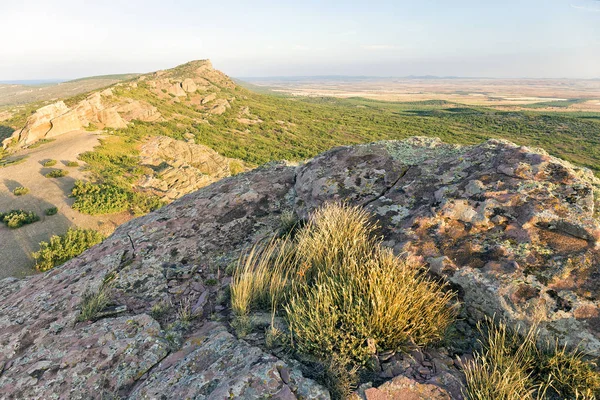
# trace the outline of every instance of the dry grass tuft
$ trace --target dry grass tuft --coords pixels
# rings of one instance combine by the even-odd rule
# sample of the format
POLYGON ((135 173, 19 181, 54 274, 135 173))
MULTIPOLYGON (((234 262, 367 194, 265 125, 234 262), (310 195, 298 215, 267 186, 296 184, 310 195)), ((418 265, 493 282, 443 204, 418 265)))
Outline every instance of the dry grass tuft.
POLYGON ((236 317, 235 324, 237 333, 248 333, 251 328, 251 319, 249 315, 252 308, 260 306, 270 309, 274 313, 282 302, 288 282, 288 275, 289 267, 292 263, 291 259, 293 255, 289 250, 289 241, 274 239, 264 247, 254 246, 249 253, 241 258, 235 271, 234 271, 230 288, 232 309, 236 317))
POLYGON ((394 255, 391 250, 382 247, 378 238, 372 237, 376 226, 369 222, 369 216, 363 209, 334 204, 326 206, 314 213, 308 224, 297 235, 297 256, 298 264, 295 283, 286 307, 288 321, 298 350, 325 360, 332 354, 338 354, 360 364, 367 364, 373 354, 378 350, 398 349, 409 341, 423 346, 440 340, 455 316, 455 311, 451 305, 452 294, 441 285, 425 276, 422 266, 411 258, 402 259, 394 255))
POLYGON ((476 400, 496 399, 500 400, 543 399, 569 399, 592 400, 600 397, 600 375, 593 363, 584 360, 583 354, 577 351, 569 351, 555 343, 542 346, 538 344, 538 331, 536 325, 523 334, 518 331, 511 330, 502 322, 496 323, 491 319, 486 319, 484 323, 479 325, 479 329, 482 334, 481 345, 483 349, 475 354, 474 360, 466 365, 464 370, 467 383, 466 394, 469 399, 476 400))

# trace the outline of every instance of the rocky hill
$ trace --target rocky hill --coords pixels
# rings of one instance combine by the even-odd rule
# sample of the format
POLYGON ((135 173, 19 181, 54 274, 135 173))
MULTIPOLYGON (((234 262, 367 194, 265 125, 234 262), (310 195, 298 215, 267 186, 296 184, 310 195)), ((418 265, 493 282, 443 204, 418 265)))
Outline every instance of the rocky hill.
MULTIPOLYGON (((154 212, 120 226, 111 237, 80 256, 47 273, 20 280, 11 278, 0 281, 0 398, 100 398, 108 396, 133 399, 172 398, 222 399, 227 398, 327 399, 330 395, 311 370, 280 348, 268 349, 260 326, 243 340, 231 333, 229 305, 223 299, 231 280, 227 269, 245 249, 280 232, 283 214, 301 219, 326 202, 343 201, 365 208, 377 218, 386 245, 398 253, 409 251, 423 260, 432 274, 449 282, 458 292, 463 305, 455 339, 468 341, 471 324, 485 315, 503 318, 513 327, 539 324, 540 340, 555 339, 568 346, 580 345, 587 357, 600 358, 600 271, 598 267, 600 230, 596 201, 600 182, 591 172, 548 155, 543 151, 494 139, 474 146, 448 145, 436 139, 416 137, 410 139, 336 148, 297 166, 277 162, 225 179, 183 197, 154 212), (109 299, 91 322, 84 319, 86 298, 104 288, 109 299), (185 325, 178 322, 192 314, 197 317, 185 325)), ((367 398, 461 399, 464 380, 457 357, 468 358, 472 348, 453 347, 448 342, 436 348, 415 349, 410 353, 381 353, 357 395, 367 398)), ((168 76, 158 91, 185 92, 191 83, 172 83, 168 76)))

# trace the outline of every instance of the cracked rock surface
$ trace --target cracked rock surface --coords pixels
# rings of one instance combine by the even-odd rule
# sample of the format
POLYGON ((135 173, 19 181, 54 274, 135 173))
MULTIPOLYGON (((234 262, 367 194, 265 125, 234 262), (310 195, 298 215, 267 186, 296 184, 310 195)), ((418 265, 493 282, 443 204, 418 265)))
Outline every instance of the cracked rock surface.
MULTIPOLYGON (((209 317, 225 307, 217 301, 218 293, 230 283, 224 269, 246 248, 278 232, 281 213, 292 211, 301 218, 327 201, 344 201, 366 207, 378 220, 384 243, 398 252, 409 251, 421 257, 433 272, 450 281, 458 291, 469 320, 495 314, 512 324, 526 327, 539 318, 542 336, 572 345, 581 344, 583 351, 594 357, 600 357, 600 280, 598 240, 600 236, 595 197, 600 183, 590 172, 536 150, 493 139, 476 146, 451 146, 437 140, 417 137, 397 142, 383 142, 333 149, 297 167, 277 162, 218 182, 186 196, 157 211, 120 226, 110 238, 67 263, 48 272, 20 280, 10 278, 0 281, 0 398, 99 398, 104 393, 137 399, 169 397, 214 398, 271 396, 275 398, 328 398, 326 390, 283 361, 231 335, 223 323, 211 321, 209 317), (107 275, 114 277, 110 296, 123 312, 91 322, 76 322, 84 291, 98 288, 107 275), (201 315, 179 340, 152 310, 156 305, 181 303, 185 298, 201 315)), ((411 383, 396 377, 385 387, 368 392, 374 395, 405 390, 411 383)), ((439 389, 423 386, 424 393, 437 393, 439 389)), ((165 318, 173 322, 176 311, 170 310, 165 318)))

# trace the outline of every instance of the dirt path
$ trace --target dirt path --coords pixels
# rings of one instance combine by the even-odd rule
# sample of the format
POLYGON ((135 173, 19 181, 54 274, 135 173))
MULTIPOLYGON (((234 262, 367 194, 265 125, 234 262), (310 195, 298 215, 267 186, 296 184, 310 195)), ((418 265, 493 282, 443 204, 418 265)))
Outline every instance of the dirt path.
POLYGON ((86 178, 86 174, 82 170, 83 162, 77 160, 77 156, 83 152, 92 150, 99 142, 99 135, 85 131, 77 131, 57 137, 55 141, 30 150, 24 150, 18 154, 28 156, 25 162, 0 169, 0 211, 7 211, 15 209, 23 209, 27 211, 33 211, 40 217, 40 221, 17 229, 10 229, 0 223, 0 279, 9 276, 22 276, 34 273, 31 252, 37 251, 39 242, 46 241, 54 234, 64 234, 70 226, 92 228, 108 234, 129 218, 124 214, 104 216, 91 216, 82 214, 72 209, 73 199, 68 197, 76 180, 86 178), (70 174, 61 178, 45 178, 45 173, 57 168, 68 170, 70 174), (15 196, 12 192, 17 186, 23 186, 29 189, 29 193, 22 196, 15 196), (49 217, 44 214, 45 210, 53 205, 59 209, 58 214, 49 217), (49 168, 42 166, 43 162, 50 159, 58 160, 57 164, 49 168), (64 164, 69 161, 79 161, 80 167, 68 167, 64 164))

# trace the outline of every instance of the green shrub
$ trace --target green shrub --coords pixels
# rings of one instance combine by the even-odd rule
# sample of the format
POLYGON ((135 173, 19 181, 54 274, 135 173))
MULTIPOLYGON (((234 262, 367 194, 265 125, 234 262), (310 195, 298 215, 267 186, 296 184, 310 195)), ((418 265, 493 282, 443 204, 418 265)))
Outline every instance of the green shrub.
POLYGON ((0 213, 0 220, 7 225, 10 229, 15 229, 27 224, 30 224, 37 221, 40 219, 34 212, 30 211, 29 212, 22 210, 12 210, 7 213, 0 213))
POLYGON ((45 214, 46 216, 50 216, 54 215, 58 213, 58 208, 56 207, 50 207, 45 210, 45 214))
POLYGON ((99 243, 105 238, 102 234, 90 229, 70 228, 65 235, 59 236, 55 235, 51 237, 49 242, 41 242, 39 251, 32 253, 32 255, 36 261, 36 268, 40 271, 46 271, 75 257, 94 245, 99 243))
POLYGON ((80 181, 76 181, 73 189, 71 195, 76 198, 72 208, 86 214, 94 215, 114 213, 129 210, 137 215, 144 214, 159 208, 164 204, 158 197, 136 192, 115 185, 107 184, 96 184, 80 181))
POLYGON ((79 163, 75 161, 68 161, 66 164, 67 167, 78 167, 79 165, 79 163))
POLYGON ((13 190, 13 194, 16 196, 20 196, 29 193, 29 189, 25 187, 21 186, 18 187, 17 187, 13 190))
POLYGON ((69 172, 65 170, 59 169, 55 169, 46 174, 45 177, 50 178, 58 178, 66 176, 69 172))
POLYGON ((43 164, 44 167, 51 167, 56 165, 57 163, 57 161, 52 159, 45 161, 43 164))
POLYGON ((509 329, 504 322, 495 323, 491 318, 478 325, 482 337, 480 341, 481 350, 475 352, 473 360, 464 366, 467 385, 466 392, 469 399, 477 400, 498 399, 502 400, 541 399, 580 399, 592 400, 600 397, 600 375, 595 364, 585 361, 582 354, 576 351, 570 351, 556 343, 539 345, 537 326, 533 326, 525 333, 509 329))

